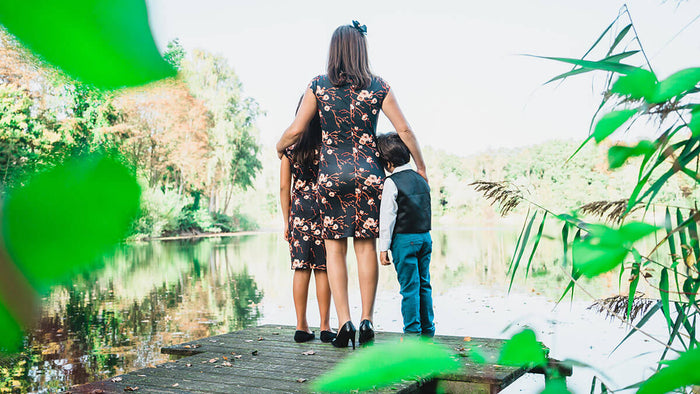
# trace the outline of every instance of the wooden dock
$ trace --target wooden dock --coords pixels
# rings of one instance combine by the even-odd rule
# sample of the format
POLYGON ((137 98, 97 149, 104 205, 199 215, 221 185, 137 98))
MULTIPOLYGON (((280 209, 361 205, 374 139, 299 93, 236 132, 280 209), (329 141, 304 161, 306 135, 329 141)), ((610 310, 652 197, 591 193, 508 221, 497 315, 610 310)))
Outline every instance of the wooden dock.
MULTIPOLYGON (((338 349, 317 339, 307 343, 295 343, 292 339, 295 328, 290 326, 264 325, 235 332, 162 348, 162 353, 177 356, 176 360, 150 368, 134 371, 105 380, 72 388, 68 393, 121 393, 133 391, 140 393, 174 393, 309 392, 311 382, 352 352, 352 347, 338 349)), ((459 373, 440 377, 430 381, 406 381, 383 390, 387 392, 406 393, 452 392, 485 393, 497 393, 527 372, 521 368, 472 363, 466 355, 465 347, 478 347, 483 354, 497 354, 503 343, 501 339, 436 336, 434 341, 444 344, 463 356, 464 369, 459 373)), ((375 342, 380 343, 395 340, 402 334, 387 332, 377 332, 375 342)))

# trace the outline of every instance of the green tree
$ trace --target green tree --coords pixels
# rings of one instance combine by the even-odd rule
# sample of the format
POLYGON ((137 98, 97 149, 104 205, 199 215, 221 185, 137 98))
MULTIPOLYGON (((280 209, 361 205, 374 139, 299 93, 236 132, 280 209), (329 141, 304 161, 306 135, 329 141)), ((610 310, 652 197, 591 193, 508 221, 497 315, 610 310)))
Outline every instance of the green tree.
POLYGON ((241 83, 234 71, 223 58, 196 49, 182 64, 183 73, 189 88, 195 97, 204 101, 212 115, 213 125, 209 130, 209 142, 211 150, 211 156, 208 163, 208 177, 211 183, 209 194, 209 209, 214 212, 227 212, 236 188, 244 190, 251 186, 256 174, 263 167, 259 158, 260 148, 257 140, 254 122, 261 112, 256 101, 244 96, 241 83))

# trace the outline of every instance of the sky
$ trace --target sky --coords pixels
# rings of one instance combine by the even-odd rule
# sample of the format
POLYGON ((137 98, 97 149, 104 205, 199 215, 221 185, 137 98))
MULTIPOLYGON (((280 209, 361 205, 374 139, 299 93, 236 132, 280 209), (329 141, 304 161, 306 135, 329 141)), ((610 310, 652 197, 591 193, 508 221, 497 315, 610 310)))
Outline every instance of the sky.
MULTIPOLYGON (((441 1, 319 1, 147 0, 152 30, 158 46, 163 49, 171 39, 179 38, 186 50, 202 49, 225 57, 242 81, 245 94, 257 100, 266 114, 258 122, 261 143, 273 145, 292 120, 297 102, 311 79, 325 71, 330 37, 337 26, 357 20, 366 25, 371 70, 388 82, 421 144, 464 156, 487 150, 526 146, 552 139, 585 139, 590 120, 600 100, 602 74, 571 78, 563 84, 541 85, 548 79, 569 69, 565 64, 522 55, 526 54, 575 58, 582 56, 620 11, 624 2, 612 0, 569 1, 563 0, 441 1)), ((628 4, 637 31, 654 70, 660 78, 686 67, 698 66, 700 43, 700 19, 700 3, 680 0, 636 0, 628 4)), ((602 43, 608 46, 628 21, 624 16, 602 43)), ((382 117, 377 128, 379 133, 393 130, 389 121, 382 117)), ((619 45, 628 50, 638 49, 636 42, 629 39, 619 45)), ((636 55, 628 59, 631 64, 643 65, 643 57, 636 55)), ((599 51, 593 60, 604 56, 599 51)))

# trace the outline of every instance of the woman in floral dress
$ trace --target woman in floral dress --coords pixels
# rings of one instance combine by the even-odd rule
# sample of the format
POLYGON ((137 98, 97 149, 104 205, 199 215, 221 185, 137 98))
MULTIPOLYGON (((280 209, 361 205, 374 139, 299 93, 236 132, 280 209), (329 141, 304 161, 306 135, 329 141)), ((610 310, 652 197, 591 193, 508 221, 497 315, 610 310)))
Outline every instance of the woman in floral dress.
POLYGON ((348 299, 346 258, 348 237, 353 237, 353 246, 357 257, 362 309, 359 340, 361 344, 374 338, 372 323, 378 276, 378 265, 376 249, 380 199, 384 174, 376 147, 376 128, 379 112, 383 111, 411 152, 419 173, 425 177, 426 169, 417 140, 401 111, 388 83, 370 73, 366 42, 366 27, 354 21, 352 25, 344 25, 336 29, 331 40, 327 73, 313 79, 307 89, 296 117, 277 144, 278 153, 282 156, 285 149, 296 141, 316 114, 321 115, 322 143, 319 161, 318 194, 322 227, 322 236, 325 240, 328 274, 339 323, 343 323, 333 344, 339 347, 347 346, 350 341, 355 345, 355 329, 351 319, 348 299))

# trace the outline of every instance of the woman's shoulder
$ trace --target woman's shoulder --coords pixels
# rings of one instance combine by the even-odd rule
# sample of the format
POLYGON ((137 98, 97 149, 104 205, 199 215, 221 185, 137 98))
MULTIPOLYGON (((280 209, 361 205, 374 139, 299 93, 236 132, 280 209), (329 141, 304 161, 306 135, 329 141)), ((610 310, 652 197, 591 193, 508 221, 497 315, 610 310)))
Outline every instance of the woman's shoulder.
POLYGON ((390 86, 382 77, 375 75, 372 78, 371 85, 371 89, 376 91, 378 90, 382 90, 386 92, 390 91, 390 86))
POLYGON ((319 86, 321 87, 325 87, 329 82, 327 75, 323 74, 324 75, 318 75, 313 78, 309 84, 309 88, 310 88, 315 91, 315 87, 319 86))

